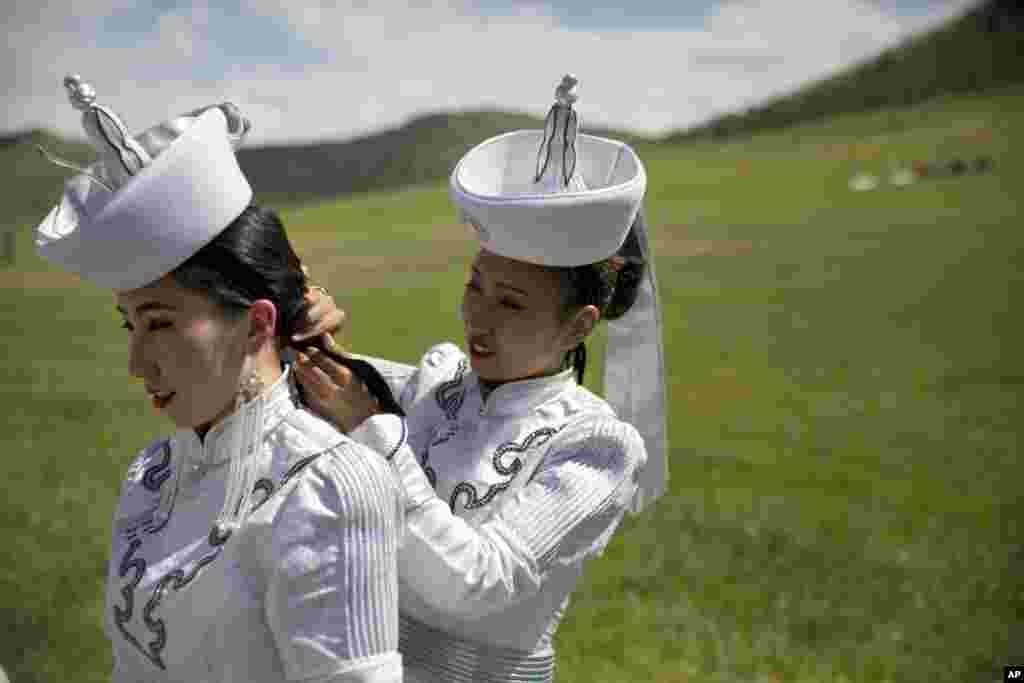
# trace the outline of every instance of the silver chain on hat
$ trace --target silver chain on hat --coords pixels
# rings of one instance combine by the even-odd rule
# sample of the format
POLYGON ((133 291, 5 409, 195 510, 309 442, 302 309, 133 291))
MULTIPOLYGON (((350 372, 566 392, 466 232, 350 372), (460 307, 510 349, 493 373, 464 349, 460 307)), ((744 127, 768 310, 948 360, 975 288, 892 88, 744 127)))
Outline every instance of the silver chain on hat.
POLYGON ((563 187, 568 187, 575 171, 577 159, 575 143, 579 125, 578 118, 573 106, 578 99, 577 88, 579 80, 570 74, 566 74, 555 89, 555 102, 546 116, 544 134, 538 152, 534 182, 540 182, 551 161, 552 149, 557 146, 556 140, 561 143, 562 161, 561 167, 563 187))

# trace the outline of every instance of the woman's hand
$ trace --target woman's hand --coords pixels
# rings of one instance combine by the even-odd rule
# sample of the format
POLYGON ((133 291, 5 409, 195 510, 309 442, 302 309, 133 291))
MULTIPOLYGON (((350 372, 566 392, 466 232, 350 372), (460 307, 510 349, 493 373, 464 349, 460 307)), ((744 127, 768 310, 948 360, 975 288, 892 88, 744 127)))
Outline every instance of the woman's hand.
POLYGON ((305 299, 309 306, 306 315, 306 325, 292 336, 293 341, 299 342, 320 336, 326 336, 325 341, 329 346, 334 342, 330 337, 340 331, 346 317, 345 313, 337 307, 333 299, 324 287, 312 286, 305 291, 305 299))
POLYGON ((298 354, 295 366, 297 379, 304 390, 307 403, 319 416, 327 420, 347 434, 357 427, 366 419, 380 412, 379 402, 349 369, 336 362, 315 348, 310 347, 298 354))

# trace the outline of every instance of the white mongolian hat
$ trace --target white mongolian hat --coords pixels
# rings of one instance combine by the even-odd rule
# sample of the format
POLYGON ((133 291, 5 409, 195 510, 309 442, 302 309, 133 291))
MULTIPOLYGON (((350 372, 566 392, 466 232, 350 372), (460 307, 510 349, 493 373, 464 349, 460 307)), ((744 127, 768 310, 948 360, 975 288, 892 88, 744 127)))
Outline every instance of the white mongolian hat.
POLYGON ((450 191, 463 219, 474 226, 483 249, 512 259, 549 266, 572 267, 598 262, 618 254, 632 228, 647 269, 635 303, 623 317, 610 321, 605 363, 604 387, 606 399, 620 418, 634 425, 644 438, 649 459, 640 474, 634 512, 663 493, 667 482, 667 436, 665 412, 664 367, 659 306, 653 259, 640 209, 646 188, 646 172, 636 152, 622 142, 578 133, 578 117, 575 109, 577 79, 567 74, 558 87, 543 130, 515 131, 486 140, 466 153, 457 164, 450 178, 450 191))
POLYGON ((578 118, 572 107, 576 100, 576 80, 568 75, 556 90, 556 103, 549 113, 544 130, 515 131, 486 140, 468 152, 457 165, 451 177, 451 192, 465 219, 477 229, 482 246, 495 253, 518 260, 552 266, 576 266, 597 262, 614 254, 621 247, 638 212, 646 187, 646 174, 640 159, 628 145, 612 140, 578 133, 578 118))
POLYGON ((75 75, 63 80, 73 106, 82 111, 83 126, 101 159, 85 170, 45 153, 55 163, 80 172, 66 182, 63 198, 36 229, 36 243, 41 256, 107 289, 126 290, 141 287, 167 274, 207 244, 245 210, 254 194, 239 166, 234 151, 249 130, 249 122, 229 103, 197 110, 158 125, 133 138, 111 109, 95 103, 95 91, 75 75))

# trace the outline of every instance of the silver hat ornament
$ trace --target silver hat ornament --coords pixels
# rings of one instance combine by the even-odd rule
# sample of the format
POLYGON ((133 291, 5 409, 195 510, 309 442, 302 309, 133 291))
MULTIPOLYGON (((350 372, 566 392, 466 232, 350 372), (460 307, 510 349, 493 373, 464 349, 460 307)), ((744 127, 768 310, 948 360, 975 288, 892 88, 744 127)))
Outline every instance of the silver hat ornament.
MULTIPOLYGON (((96 173, 54 155, 38 144, 38 149, 50 162, 85 175, 113 193, 145 167, 190 125, 193 120, 211 107, 200 108, 154 126, 133 138, 121 117, 108 106, 96 103, 97 95, 95 88, 76 74, 68 74, 63 81, 71 106, 82 112, 81 123, 88 140, 99 156, 96 173)), ((252 125, 233 103, 226 102, 215 106, 221 109, 228 121, 228 136, 235 150, 241 145, 252 125)))
POLYGON ((576 139, 579 127, 578 113, 572 108, 578 99, 577 86, 579 82, 575 76, 567 73, 555 90, 555 102, 547 114, 543 138, 537 154, 537 166, 534 180, 540 192, 579 191, 587 190, 581 176, 575 174, 577 156, 576 139))
POLYGON ((131 136, 119 116, 108 107, 96 103, 96 90, 78 75, 67 75, 64 80, 70 102, 74 108, 82 112, 81 121, 89 140, 100 155, 102 166, 114 189, 120 188, 133 176, 152 161, 151 157, 131 136))

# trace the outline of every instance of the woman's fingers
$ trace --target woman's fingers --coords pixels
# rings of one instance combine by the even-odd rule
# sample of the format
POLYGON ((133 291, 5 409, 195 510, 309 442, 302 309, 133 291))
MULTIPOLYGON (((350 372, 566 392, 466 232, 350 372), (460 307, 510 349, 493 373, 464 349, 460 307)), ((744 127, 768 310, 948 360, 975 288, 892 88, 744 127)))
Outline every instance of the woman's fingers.
POLYGON ((334 305, 332 301, 329 309, 322 314, 315 326, 319 333, 331 335, 337 334, 342 328, 346 319, 346 315, 344 311, 334 305))
POLYGON ((296 372, 299 383, 308 393, 308 402, 317 414, 332 422, 346 432, 350 431, 379 410, 379 403, 360 380, 353 374, 351 370, 331 359, 317 349, 310 348, 303 352, 297 352, 296 372))
POLYGON ((320 368, 305 354, 300 352, 297 356, 296 368, 299 382, 322 401, 329 401, 339 393, 340 388, 335 382, 324 370, 320 368))
POLYGON ((333 336, 329 333, 325 333, 321 335, 321 340, 328 351, 338 354, 344 354, 344 350, 342 346, 336 342, 333 336))
POLYGON ((309 306, 306 313, 304 327, 291 336, 294 341, 302 341, 325 334, 334 334, 341 330, 346 317, 345 312, 338 308, 333 299, 326 291, 320 288, 311 288, 306 291, 305 299, 309 306))
POLYGON ((351 370, 332 359, 314 347, 310 347, 305 350, 305 354, 316 370, 320 371, 340 389, 348 389, 352 384, 354 377, 351 370))
POLYGON ((292 339, 296 341, 308 340, 326 334, 334 334, 342 328, 346 317, 345 313, 332 305, 321 302, 310 307, 307 311, 303 328, 293 334, 292 339))
POLYGON ((296 377, 304 392, 305 403, 317 414, 327 420, 340 425, 339 416, 335 412, 329 398, 324 398, 331 393, 322 378, 315 375, 308 366, 305 370, 296 371, 296 377))

